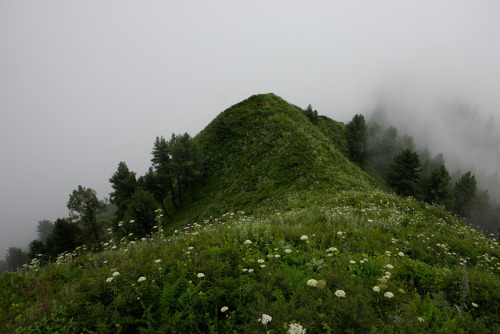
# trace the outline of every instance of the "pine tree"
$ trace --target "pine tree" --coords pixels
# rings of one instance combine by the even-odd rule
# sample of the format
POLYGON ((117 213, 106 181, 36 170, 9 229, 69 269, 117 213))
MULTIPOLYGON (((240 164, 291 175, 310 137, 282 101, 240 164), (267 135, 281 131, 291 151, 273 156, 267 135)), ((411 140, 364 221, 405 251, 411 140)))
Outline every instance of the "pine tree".
POLYGON ((454 190, 454 205, 453 212, 458 215, 464 218, 469 218, 471 213, 473 201, 477 191, 477 183, 474 175, 470 171, 465 174, 461 176, 459 180, 455 183, 454 190))
POLYGON ((110 202, 117 206, 117 211, 115 215, 116 222, 124 219, 125 212, 126 212, 128 203, 132 195, 134 194, 137 182, 135 173, 130 171, 127 166, 125 162, 120 162, 117 170, 109 180, 114 190, 110 195, 110 202))
POLYGON ((363 115, 356 114, 350 122, 346 126, 346 134, 347 144, 351 161, 356 163, 363 168, 365 167, 368 154, 367 143, 367 127, 365 123, 365 120, 363 115))
POLYGON ((421 187, 420 191, 422 200, 431 203, 442 205, 447 208, 451 208, 452 194, 451 178, 447 169, 445 165, 441 165, 440 167, 434 168, 430 175, 424 176, 421 179, 421 187))
POLYGON ((393 161, 389 166, 386 176, 386 180, 389 186, 391 186, 399 195, 406 196, 415 196, 417 184, 419 180, 420 166, 420 161, 417 153, 408 149, 396 155, 393 161))
MULTIPOLYGON (((153 168, 156 174, 157 182, 159 182, 161 187, 165 187, 165 198, 168 190, 171 196, 171 201, 175 208, 178 208, 178 204, 177 200, 176 192, 174 188, 174 175, 171 156, 171 147, 174 143, 172 141, 168 142, 162 137, 156 137, 152 153, 153 157, 151 161, 153 164, 153 168)), ((164 202, 164 198, 160 203, 164 202)))

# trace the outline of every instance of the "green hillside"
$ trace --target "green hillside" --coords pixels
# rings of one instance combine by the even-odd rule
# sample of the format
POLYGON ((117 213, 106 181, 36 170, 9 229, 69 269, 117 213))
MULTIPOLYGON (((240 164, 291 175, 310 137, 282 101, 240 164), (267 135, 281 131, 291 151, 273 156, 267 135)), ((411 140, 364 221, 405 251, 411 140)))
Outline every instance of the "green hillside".
POLYGON ((373 179, 345 158, 342 153, 346 148, 343 125, 325 117, 319 117, 316 126, 305 116, 303 110, 272 94, 253 96, 229 108, 213 120, 196 138, 207 163, 207 179, 201 191, 201 199, 196 202, 189 202, 184 206, 187 210, 178 213, 174 220, 191 220, 201 217, 215 216, 228 211, 238 211, 252 212, 257 208, 261 210, 281 210, 295 208, 299 205, 310 205, 316 196, 347 190, 371 190, 377 186, 373 179))
POLYGON ((62 254, 56 263, 41 267, 34 261, 26 272, 7 273, 0 280, 0 333, 267 333, 445 333, 500 333, 500 248, 497 242, 466 226, 462 220, 442 209, 385 192, 375 180, 345 158, 346 145, 343 125, 320 115, 313 124, 301 109, 272 94, 252 96, 222 112, 195 138, 205 159, 207 176, 198 191, 197 201, 186 200, 168 220, 158 211, 156 234, 136 241, 132 236, 120 239, 111 232, 102 252, 94 253, 81 248, 70 254, 62 254))

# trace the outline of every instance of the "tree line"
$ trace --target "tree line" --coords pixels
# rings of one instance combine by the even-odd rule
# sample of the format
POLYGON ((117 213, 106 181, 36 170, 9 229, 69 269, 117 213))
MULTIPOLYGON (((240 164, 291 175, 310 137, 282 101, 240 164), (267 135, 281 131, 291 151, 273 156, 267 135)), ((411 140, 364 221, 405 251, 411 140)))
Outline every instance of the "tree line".
POLYGON ((441 153, 431 158, 428 148, 417 153, 412 137, 405 135, 399 136, 396 127, 390 126, 384 129, 378 123, 367 124, 363 115, 356 114, 346 126, 346 135, 349 159, 383 182, 399 195, 408 197, 410 196, 427 203, 441 205, 453 213, 465 219, 472 225, 477 225, 485 231, 496 233, 500 225, 500 205, 492 204, 487 190, 480 190, 475 177, 470 170, 464 173, 457 171, 451 175, 446 166, 444 157, 441 153))
POLYGON ((9 247, 4 260, 0 260, 0 273, 15 270, 34 259, 42 263, 55 260, 60 253, 74 251, 78 246, 100 251, 103 244, 109 241, 111 234, 116 238, 138 239, 152 233, 158 208, 161 208, 166 217, 170 217, 171 213, 178 209, 187 198, 194 201, 198 196, 197 189, 205 174, 203 158, 197 145, 190 135, 186 133, 178 135, 173 134, 168 141, 163 137, 156 137, 152 152, 151 166, 145 175, 139 177, 127 167, 126 162, 119 162, 117 170, 109 179, 113 190, 108 201, 99 199, 95 190, 79 185, 69 196, 67 204, 69 216, 53 221, 43 220, 38 222, 37 230, 38 238, 30 243, 28 253, 17 247, 9 247))

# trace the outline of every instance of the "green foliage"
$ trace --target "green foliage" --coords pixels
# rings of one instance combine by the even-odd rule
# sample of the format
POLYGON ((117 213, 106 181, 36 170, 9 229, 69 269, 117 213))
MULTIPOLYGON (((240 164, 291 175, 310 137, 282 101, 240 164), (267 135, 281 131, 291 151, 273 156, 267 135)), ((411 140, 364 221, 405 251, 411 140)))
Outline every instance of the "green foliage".
POLYGON ((129 233, 133 233, 136 237, 142 237, 152 232, 152 229, 155 224, 156 210, 159 207, 153 195, 147 191, 138 188, 132 196, 129 203, 125 217, 125 221, 133 220, 132 228, 128 230, 129 233))
POLYGON ((309 332, 322 332, 326 329, 333 333, 358 332, 486 332, 500 329, 497 315, 500 310, 500 249, 497 243, 468 228, 458 219, 447 215, 437 219, 442 209, 428 206, 422 208, 416 203, 379 192, 364 193, 348 191, 329 196, 310 208, 270 214, 247 216, 241 213, 229 213, 201 223, 186 224, 184 229, 167 236, 157 233, 142 241, 124 242, 116 248, 110 244, 100 253, 75 252, 72 256, 27 273, 8 276, 0 280, 0 329, 7 333, 23 328, 57 331, 113 333, 117 331, 157 333, 174 332, 212 332, 216 333, 263 332, 267 327, 256 320, 267 314, 273 317, 266 330, 281 333, 284 324, 299 323, 309 332), (407 221, 396 225, 390 233, 381 233, 379 221, 407 221), (467 275, 461 263, 468 257, 467 275))
POLYGON ((407 149, 396 155, 393 162, 388 167, 386 178, 388 185, 392 187, 399 195, 406 196, 414 196, 416 193, 417 184, 419 180, 420 166, 420 162, 418 154, 408 149, 407 149))
POLYGON ((468 218, 470 215, 474 197, 477 191, 477 183, 474 175, 470 171, 465 174, 461 176, 459 180, 455 183, 454 190, 454 203, 453 212, 461 217, 468 218))
POLYGON ((367 159, 368 152, 367 143, 367 127, 365 123, 365 120, 363 115, 356 114, 350 122, 346 126, 346 136, 350 159, 361 167, 365 167, 367 159))
POLYGON ((126 212, 129 200, 134 193, 136 188, 136 178, 135 173, 130 171, 127 166, 125 162, 120 162, 117 170, 109 180, 111 184, 114 191, 110 193, 110 202, 116 205, 117 209, 115 216, 116 222, 124 219, 125 212, 126 212))
POLYGON ((67 205, 70 213, 70 217, 81 225, 81 232, 80 239, 92 248, 100 248, 100 242, 102 241, 103 227, 97 220, 99 214, 105 207, 105 203, 98 199, 96 192, 93 189, 84 187, 80 185, 70 195, 67 205))
POLYGON ((444 164, 434 169, 430 175, 422 176, 421 181, 420 179, 421 188, 419 192, 423 200, 429 203, 433 203, 445 206, 447 208, 451 208, 452 204, 452 193, 451 178, 444 164))
POLYGON ((47 239, 46 245, 48 253, 53 259, 58 255, 66 251, 70 252, 74 250, 80 243, 77 239, 81 232, 80 228, 76 223, 72 223, 65 219, 57 219, 54 223, 54 227, 51 233, 47 239))
POLYGON ((315 110, 313 110, 312 106, 309 104, 307 108, 304 111, 305 116, 314 124, 317 124, 318 122, 318 112, 315 110))

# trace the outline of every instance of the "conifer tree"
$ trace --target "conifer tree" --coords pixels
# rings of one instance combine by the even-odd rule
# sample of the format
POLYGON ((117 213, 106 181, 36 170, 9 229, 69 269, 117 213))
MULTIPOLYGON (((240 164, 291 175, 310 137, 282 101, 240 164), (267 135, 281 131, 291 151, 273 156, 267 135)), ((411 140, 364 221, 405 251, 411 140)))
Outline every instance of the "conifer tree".
POLYGON ((363 168, 365 167, 368 154, 367 147, 367 125, 366 127, 364 116, 357 113, 350 122, 346 126, 346 136, 350 159, 357 164, 363 168))
POLYGON ((408 149, 407 149, 396 155, 393 161, 389 166, 386 176, 386 180, 389 186, 391 186, 399 195, 406 196, 415 196, 417 184, 419 180, 420 166, 420 161, 417 153, 408 149))
POLYGON ((117 211, 115 215, 116 222, 117 221, 123 220, 127 207, 129 201, 132 195, 134 194, 136 186, 136 177, 135 173, 130 171, 125 162, 120 162, 117 170, 109 180, 111 184, 114 191, 110 195, 110 202, 117 206, 117 211))
POLYGON ((441 166, 434 169, 433 170, 430 175, 424 176, 422 177, 421 182, 420 196, 424 201, 445 206, 447 208, 451 208, 452 194, 451 178, 447 169, 445 165, 441 165, 441 166))
POLYGON ((458 215, 464 218, 469 218, 471 213, 472 206, 474 197, 475 197, 477 189, 477 183, 474 175, 469 171, 467 173, 461 176, 459 180, 455 183, 454 190, 454 205, 453 212, 458 215))
MULTIPOLYGON (((171 201, 175 208, 178 208, 178 204, 177 200, 176 192, 174 188, 174 175, 171 156, 171 150, 172 140, 168 142, 162 137, 156 137, 152 153, 153 157, 151 161, 152 161, 154 170, 156 174, 156 181, 159 182, 161 187, 165 187, 165 191, 169 191, 171 195, 171 201)), ((166 198, 159 202, 162 203, 166 198)))

